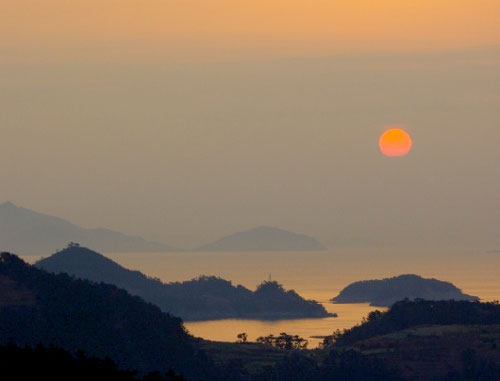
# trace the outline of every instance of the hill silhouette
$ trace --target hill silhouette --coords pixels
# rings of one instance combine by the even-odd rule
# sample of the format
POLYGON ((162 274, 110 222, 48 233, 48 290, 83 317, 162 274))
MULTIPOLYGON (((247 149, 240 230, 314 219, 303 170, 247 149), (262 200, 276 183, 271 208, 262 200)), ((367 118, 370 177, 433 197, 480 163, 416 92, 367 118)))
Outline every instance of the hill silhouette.
POLYGON ((198 352, 193 338, 188 335, 180 319, 163 312, 157 307, 112 285, 92 283, 86 280, 75 279, 65 274, 51 274, 27 264, 14 255, 5 252, 0 254, 0 294, 10 294, 9 298, 4 298, 0 305, 0 344, 12 343, 21 346, 52 345, 72 351, 81 350, 90 355, 102 358, 110 356, 122 369, 136 369, 140 371, 167 371, 170 367, 180 373, 196 379, 202 376, 210 369, 210 365, 198 352))
POLYGON ((235 286, 229 281, 213 276, 201 276, 195 279, 182 282, 166 283, 148 277, 138 271, 132 271, 124 268, 111 260, 96 252, 73 244, 61 251, 36 263, 37 267, 56 273, 66 273, 84 279, 113 284, 158 306, 165 312, 169 312, 186 320, 204 320, 228 318, 244 318, 271 319, 330 316, 321 304, 301 298, 294 290, 286 291, 278 282, 265 282, 258 286, 254 292, 240 285, 235 286))
POLYGON ((295 233, 274 227, 263 226, 232 234, 222 238, 214 242, 202 246, 197 249, 199 251, 307 251, 324 250, 327 248, 315 239, 309 236, 295 233))
POLYGON ((423 278, 417 275, 409 274, 379 280, 371 280, 354 282, 346 287, 335 297, 330 300, 336 303, 370 303, 371 305, 388 307, 398 301, 405 299, 448 300, 461 300, 476 301, 480 298, 462 293, 460 289, 448 282, 432 279, 423 278))
POLYGON ((89 229, 80 227, 62 219, 35 212, 15 205, 9 202, 0 204, 0 244, 3 250, 25 254, 44 254, 51 253, 63 247, 69 242, 79 242, 86 245, 91 244, 103 252, 127 252, 168 251, 175 249, 160 243, 147 241, 140 237, 126 235, 112 230, 101 228, 89 229))
POLYGON ((360 324, 342 332, 338 332, 335 336, 335 342, 339 345, 350 345, 357 341, 414 327, 429 325, 500 325, 500 305, 496 302, 482 303, 478 302, 449 300, 445 301, 431 301, 418 299, 413 301, 406 300, 395 302, 387 312, 374 311, 360 324))
POLYGON ((186 379, 171 370, 163 375, 158 372, 153 372, 139 376, 137 371, 130 371, 120 370, 110 358, 102 359, 85 355, 82 351, 72 352, 51 346, 47 348, 40 344, 35 347, 19 347, 12 343, 6 345, 0 345, 0 380, 31 380, 42 379, 54 381, 86 381, 90 380, 145 381, 153 380, 158 381, 185 381, 186 379))
POLYGON ((263 380, 287 380, 304 381, 337 380, 341 381, 418 380, 498 380, 500 376, 500 352, 498 348, 500 341, 500 305, 496 303, 484 303, 464 301, 426 301, 422 300, 410 301, 396 302, 387 312, 373 311, 361 324, 342 332, 338 331, 326 339, 322 348, 312 351, 292 351, 289 355, 278 360, 274 365, 266 367, 256 379, 263 380))

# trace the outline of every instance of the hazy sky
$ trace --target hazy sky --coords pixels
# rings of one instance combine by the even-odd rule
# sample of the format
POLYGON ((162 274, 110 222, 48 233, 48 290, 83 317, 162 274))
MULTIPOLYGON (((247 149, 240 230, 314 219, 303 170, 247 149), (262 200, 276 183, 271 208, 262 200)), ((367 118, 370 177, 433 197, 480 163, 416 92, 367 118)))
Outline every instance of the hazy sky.
POLYGON ((219 60, 223 58, 259 59, 287 55, 393 51, 421 51, 458 48, 498 44, 500 37, 500 2, 495 0, 239 0, 3 0, 0 4, 0 42, 10 61, 55 62, 63 60, 83 61, 128 60, 146 59, 155 60, 219 60))
POLYGON ((328 245, 427 245, 500 247, 500 107, 500 4, 499 0, 257 1, 213 1, 5 0, 0 2, 0 202, 6 200, 89 227, 103 226, 180 246, 195 246, 231 232, 263 224, 274 225, 316 236, 328 245), (386 126, 403 123, 415 141, 412 152, 404 158, 386 158, 378 152, 377 139, 386 126))

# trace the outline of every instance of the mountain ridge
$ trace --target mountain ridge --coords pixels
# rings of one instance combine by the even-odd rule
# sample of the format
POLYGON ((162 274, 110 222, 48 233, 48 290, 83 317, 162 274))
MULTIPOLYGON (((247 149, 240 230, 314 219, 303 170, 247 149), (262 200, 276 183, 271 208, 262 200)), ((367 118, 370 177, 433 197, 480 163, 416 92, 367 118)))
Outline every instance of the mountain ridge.
POLYGON ((325 250, 327 248, 314 238, 304 234, 300 234, 270 226, 263 225, 243 231, 236 232, 220 238, 217 240, 199 247, 194 251, 309 251, 325 250))
POLYGON ((66 246, 68 242, 79 242, 85 245, 91 245, 104 252, 140 252, 169 251, 178 250, 173 247, 157 242, 148 241, 141 237, 128 235, 112 230, 104 228, 83 228, 71 222, 55 216, 48 215, 17 206, 10 201, 0 204, 0 245, 3 250, 31 255, 52 253, 62 247, 66 246))

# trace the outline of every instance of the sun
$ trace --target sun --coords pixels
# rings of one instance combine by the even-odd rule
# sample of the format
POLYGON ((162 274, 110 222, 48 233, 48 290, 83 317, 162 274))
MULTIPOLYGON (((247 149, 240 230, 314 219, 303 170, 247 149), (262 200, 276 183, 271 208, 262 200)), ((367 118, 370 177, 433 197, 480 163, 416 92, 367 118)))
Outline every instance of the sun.
POLYGON ((385 131, 381 136, 379 140, 379 146, 382 153, 387 156, 392 157, 404 156, 408 154, 411 149, 413 144, 410 135, 401 128, 392 128, 385 131))

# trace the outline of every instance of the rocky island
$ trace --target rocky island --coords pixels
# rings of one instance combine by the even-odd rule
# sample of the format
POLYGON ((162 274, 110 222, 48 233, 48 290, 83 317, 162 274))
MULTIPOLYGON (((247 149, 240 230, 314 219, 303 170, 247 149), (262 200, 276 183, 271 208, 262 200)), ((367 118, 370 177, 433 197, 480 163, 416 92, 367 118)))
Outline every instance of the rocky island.
POLYGON ((428 279, 412 274, 407 274, 390 278, 386 278, 381 280, 370 280, 354 282, 346 287, 335 297, 330 300, 335 303, 369 303, 374 306, 388 307, 398 301, 406 299, 412 300, 416 299, 433 300, 455 300, 478 301, 478 297, 465 294, 459 289, 451 283, 435 279, 428 279))

